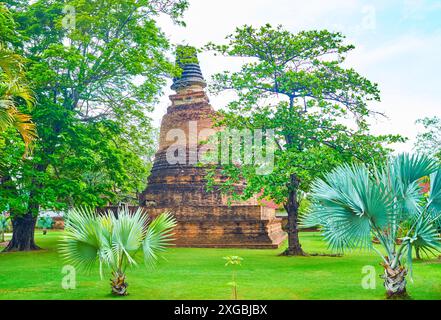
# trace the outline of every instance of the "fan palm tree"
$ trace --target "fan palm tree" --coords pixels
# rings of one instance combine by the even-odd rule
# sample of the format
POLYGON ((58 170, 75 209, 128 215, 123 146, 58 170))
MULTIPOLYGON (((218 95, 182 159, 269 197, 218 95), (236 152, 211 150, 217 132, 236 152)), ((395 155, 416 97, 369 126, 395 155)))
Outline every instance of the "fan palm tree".
POLYGON ((23 58, 9 49, 6 45, 0 43, 0 132, 5 130, 10 127, 14 128, 21 134, 27 150, 36 136, 36 131, 35 126, 32 122, 30 116, 19 111, 17 107, 17 100, 21 99, 29 106, 33 105, 34 100, 30 89, 24 77, 23 58))
POLYGON ((94 209, 79 208, 68 211, 64 235, 60 245, 60 252, 65 261, 80 269, 90 271, 98 261, 101 280, 103 276, 103 270, 105 266, 112 270, 111 289, 112 294, 122 296, 127 294, 126 271, 127 267, 137 265, 136 254, 142 250, 144 261, 147 265, 153 266, 160 255, 172 241, 172 230, 177 223, 170 213, 163 213, 149 223, 147 215, 140 209, 133 213, 127 208, 119 210, 116 216, 111 212, 101 215, 97 215, 94 209))
POLYGON ((302 221, 305 226, 319 225, 323 227, 324 236, 332 249, 342 252, 349 249, 360 248, 370 248, 381 256, 384 272, 382 276, 388 298, 400 298, 407 297, 406 288, 406 275, 412 276, 412 253, 414 249, 427 254, 441 250, 439 231, 441 220, 441 171, 436 162, 430 158, 422 155, 414 155, 402 154, 392 159, 384 165, 370 170, 363 164, 343 165, 313 183, 312 194, 313 203, 310 214, 302 221), (424 194, 421 180, 426 177, 430 177, 430 191, 424 194), (383 248, 384 254, 372 245, 373 238, 377 239, 383 248))

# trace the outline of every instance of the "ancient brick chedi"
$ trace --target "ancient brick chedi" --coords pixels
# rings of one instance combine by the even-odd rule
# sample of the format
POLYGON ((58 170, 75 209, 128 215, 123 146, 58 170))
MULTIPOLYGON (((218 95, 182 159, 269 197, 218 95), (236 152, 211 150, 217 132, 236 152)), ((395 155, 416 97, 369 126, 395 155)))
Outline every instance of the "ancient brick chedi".
POLYGON ((206 83, 203 77, 194 51, 192 61, 183 63, 179 58, 178 62, 183 70, 182 75, 174 80, 172 88, 177 93, 170 96, 171 104, 162 120, 160 134, 159 149, 156 154, 153 167, 148 182, 148 186, 141 196, 140 202, 150 214, 155 215, 165 211, 171 211, 176 217, 178 224, 175 230, 175 242, 176 246, 201 247, 233 247, 256 248, 276 248, 286 236, 281 227, 281 220, 275 217, 275 209, 259 205, 257 198, 242 202, 229 204, 224 196, 219 191, 206 192, 205 168, 197 164, 199 151, 204 147, 203 141, 211 134, 215 132, 212 126, 212 118, 215 113, 204 90, 206 83), (176 155, 169 148, 175 149, 181 143, 185 154, 183 161, 170 160, 170 156, 176 155), (178 139, 177 135, 185 133, 184 138, 178 139))

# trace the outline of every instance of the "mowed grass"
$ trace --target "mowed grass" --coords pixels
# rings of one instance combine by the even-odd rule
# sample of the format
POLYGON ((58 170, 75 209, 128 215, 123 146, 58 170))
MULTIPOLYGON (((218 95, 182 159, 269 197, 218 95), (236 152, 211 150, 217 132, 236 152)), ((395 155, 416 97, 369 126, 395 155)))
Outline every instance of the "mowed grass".
MULTIPOLYGON (((89 274, 78 273, 76 289, 67 291, 62 288, 62 269, 64 264, 57 253, 57 243, 63 232, 50 232, 45 236, 41 235, 41 231, 37 231, 37 243, 45 250, 25 253, 0 253, 0 299, 231 299, 231 289, 228 284, 231 280, 231 267, 225 267, 223 257, 229 255, 238 255, 244 258, 243 265, 238 268, 237 275, 239 299, 384 299, 382 281, 379 277, 382 271, 379 258, 372 252, 353 252, 341 257, 315 256, 303 257, 290 257, 278 256, 283 248, 275 250, 172 248, 166 253, 165 257, 154 270, 144 268, 143 264, 127 272, 130 296, 120 298, 112 297, 109 293, 109 274, 101 281, 97 270, 89 274), (376 288, 367 290, 362 288, 362 267, 370 265, 376 269, 376 288)), ((414 283, 408 283, 408 290, 413 299, 441 299, 441 263, 438 258, 414 262, 414 283)), ((310 253, 329 253, 319 233, 306 232, 301 234, 301 239, 304 249, 310 253)))

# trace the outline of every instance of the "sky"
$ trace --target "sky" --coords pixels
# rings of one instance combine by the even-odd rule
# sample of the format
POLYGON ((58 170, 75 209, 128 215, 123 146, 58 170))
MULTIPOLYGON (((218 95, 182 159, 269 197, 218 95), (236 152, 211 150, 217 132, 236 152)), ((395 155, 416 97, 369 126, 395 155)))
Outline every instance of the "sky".
MULTIPOLYGON (((235 28, 244 24, 258 26, 268 23, 275 25, 281 24, 286 29, 294 33, 302 30, 323 29, 341 32, 347 37, 347 41, 356 47, 347 57, 346 66, 351 67, 371 81, 378 83, 381 93, 381 102, 371 104, 372 109, 386 113, 387 118, 372 119, 372 133, 377 134, 400 134, 409 138, 408 142, 394 146, 397 152, 412 151, 416 134, 422 130, 421 126, 415 124, 416 119, 428 116, 441 116, 441 0, 390 0, 386 1, 336 0, 189 0, 190 6, 183 17, 187 27, 176 26, 166 17, 160 17, 158 24, 174 44, 186 44, 200 47, 209 42, 225 43, 225 36, 232 33, 235 28)), ((241 62, 233 58, 215 57, 208 53, 201 53, 199 57, 201 68, 205 78, 209 83, 213 74, 226 70, 237 70, 241 62)), ((157 127, 169 104, 168 95, 173 93, 168 87, 152 115, 157 127)), ((211 103, 216 110, 224 107, 228 101, 227 96, 210 96, 211 103)))

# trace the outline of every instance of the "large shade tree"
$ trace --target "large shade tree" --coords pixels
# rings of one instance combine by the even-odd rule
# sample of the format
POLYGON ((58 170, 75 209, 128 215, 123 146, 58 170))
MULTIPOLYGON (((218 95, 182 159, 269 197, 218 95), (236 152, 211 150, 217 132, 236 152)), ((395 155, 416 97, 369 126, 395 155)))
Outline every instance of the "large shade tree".
POLYGON ((119 1, 115 0, 73 1, 64 2, 48 0, 38 0, 31 3, 27 1, 6 1, 18 26, 17 30, 25 39, 19 49, 28 62, 27 75, 32 81, 37 103, 31 115, 37 126, 39 139, 35 146, 32 159, 21 160, 14 157, 16 146, 7 145, 2 152, 12 158, 5 171, 7 179, 0 188, 2 205, 8 206, 12 215, 13 237, 5 251, 37 249, 33 237, 33 231, 39 210, 46 208, 63 209, 72 205, 100 206, 123 200, 135 199, 141 185, 145 182, 152 145, 152 128, 148 115, 165 81, 164 77, 174 72, 174 65, 165 58, 171 44, 154 21, 159 14, 167 15, 177 22, 187 6, 186 0, 119 1))
POLYGON ((368 107, 368 101, 380 101, 379 91, 376 85, 350 68, 343 67, 345 56, 355 47, 345 44, 342 34, 325 31, 305 31, 294 34, 282 28, 266 25, 257 29, 250 26, 238 27, 234 34, 227 37, 229 43, 222 45, 208 44, 208 49, 225 56, 240 58, 245 61, 239 71, 221 73, 214 76, 213 92, 217 93, 232 90, 236 97, 222 112, 218 125, 231 129, 274 130, 277 148, 275 152, 274 167, 269 173, 261 174, 258 163, 236 165, 223 163, 220 169, 210 176, 210 186, 218 188, 234 198, 247 199, 257 194, 262 198, 269 198, 284 206, 288 215, 287 227, 289 244, 286 255, 304 255, 298 236, 298 212, 302 191, 308 191, 311 180, 342 162, 357 158, 364 162, 382 158, 387 152, 381 143, 396 141, 401 138, 392 136, 374 136, 369 134, 368 117, 377 114, 368 107), (218 180, 217 174, 228 178, 218 180), (241 186, 241 181, 245 181, 245 187, 241 186))

